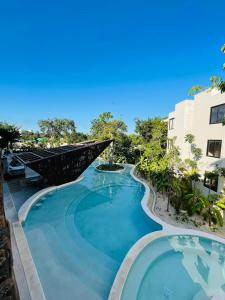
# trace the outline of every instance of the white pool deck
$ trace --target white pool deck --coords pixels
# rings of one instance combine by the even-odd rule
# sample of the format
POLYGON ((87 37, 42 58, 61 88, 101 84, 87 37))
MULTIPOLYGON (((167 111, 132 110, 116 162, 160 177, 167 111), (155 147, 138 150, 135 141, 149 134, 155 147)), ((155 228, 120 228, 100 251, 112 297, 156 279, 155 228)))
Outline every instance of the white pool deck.
MULTIPOLYGON (((26 200, 19 210, 19 212, 17 212, 13 199, 7 184, 5 185, 4 194, 4 200, 6 215, 6 217, 10 224, 10 229, 12 238, 12 247, 15 275, 21 300, 46 300, 30 251, 22 226, 31 208, 39 199, 39 198, 48 193, 80 181, 84 178, 82 176, 75 181, 55 187, 55 186, 44 189, 39 191, 26 200)), ((225 244, 225 239, 216 236, 212 234, 202 232, 195 230, 179 228, 166 223, 154 214, 154 208, 156 196, 152 188, 151 190, 145 181, 136 177, 134 173, 135 166, 134 165, 130 173, 133 178, 144 185, 145 189, 145 193, 141 203, 143 209, 149 217, 162 226, 162 230, 151 233, 146 235, 136 242, 129 251, 124 259, 116 276, 109 295, 109 300, 118 300, 120 299, 125 282, 130 269, 137 256, 147 244, 156 239, 163 236, 180 234, 191 235, 195 235, 208 238, 225 244), (153 202, 150 209, 148 204, 151 194, 153 197, 153 202)))

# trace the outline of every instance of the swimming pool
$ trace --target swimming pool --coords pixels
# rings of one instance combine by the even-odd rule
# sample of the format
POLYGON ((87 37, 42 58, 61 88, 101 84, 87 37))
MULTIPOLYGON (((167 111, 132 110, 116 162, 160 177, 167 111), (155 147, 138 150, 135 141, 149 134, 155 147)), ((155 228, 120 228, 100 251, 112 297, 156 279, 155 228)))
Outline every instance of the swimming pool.
POLYGON ((74 184, 49 193, 42 197, 30 210, 23 227, 40 280, 47 300, 68 299, 107 299, 112 284, 120 265, 131 246, 145 234, 162 229, 161 226, 149 218, 144 212, 141 206, 141 201, 145 192, 144 186, 130 175, 131 166, 127 165, 121 173, 103 173, 95 170, 97 160, 85 171, 83 180, 74 184))
POLYGON ((225 299, 225 245, 216 241, 203 237, 191 235, 172 235, 157 238, 146 245, 136 258, 127 276, 122 292, 121 300, 145 300, 149 299, 158 300, 178 300, 176 299, 188 300, 225 299))

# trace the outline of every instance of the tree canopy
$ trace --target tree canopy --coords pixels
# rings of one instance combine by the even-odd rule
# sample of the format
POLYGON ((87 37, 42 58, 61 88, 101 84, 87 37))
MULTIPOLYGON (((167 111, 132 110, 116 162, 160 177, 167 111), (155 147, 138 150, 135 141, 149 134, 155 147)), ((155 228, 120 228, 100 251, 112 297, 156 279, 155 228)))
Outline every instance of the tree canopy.
POLYGON ((5 148, 12 145, 13 142, 17 141, 20 136, 19 128, 16 126, 15 125, 4 122, 0 122, 0 148, 5 148))
POLYGON ((75 123, 73 120, 67 119, 62 119, 57 118, 53 119, 39 120, 38 122, 41 132, 42 135, 48 138, 48 142, 49 142, 51 146, 55 146, 59 145, 63 143, 74 143, 76 140, 76 130, 75 123))
POLYGON ((91 123, 91 135, 92 137, 100 140, 111 139, 117 139, 120 135, 125 133, 127 131, 127 127, 123 120, 115 119, 114 118, 111 112, 104 112, 100 114, 98 118, 94 119, 91 123))
POLYGON ((165 146, 166 145, 167 137, 167 123, 164 119, 157 117, 153 118, 149 118, 145 120, 137 119, 136 120, 136 126, 135 131, 143 138, 146 143, 150 142, 152 139, 159 140, 161 144, 165 146))

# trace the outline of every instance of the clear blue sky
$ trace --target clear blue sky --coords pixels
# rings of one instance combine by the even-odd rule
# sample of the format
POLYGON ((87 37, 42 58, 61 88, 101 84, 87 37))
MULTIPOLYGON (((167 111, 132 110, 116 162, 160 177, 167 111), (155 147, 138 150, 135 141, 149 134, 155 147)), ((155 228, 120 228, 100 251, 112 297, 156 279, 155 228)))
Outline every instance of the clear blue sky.
POLYGON ((127 124, 130 132, 134 130, 134 119, 138 117, 142 118, 167 115, 177 101, 187 98, 187 91, 194 84, 207 85, 210 75, 222 74, 221 69, 225 59, 220 51, 221 46, 225 43, 225 25, 224 20, 225 0, 144 0, 109 0, 6 0, 0 2, 0 120, 12 122, 27 129, 37 129, 37 120, 42 118, 65 117, 74 119, 78 130, 88 132, 91 120, 104 111, 111 111, 115 117, 122 117, 127 124))

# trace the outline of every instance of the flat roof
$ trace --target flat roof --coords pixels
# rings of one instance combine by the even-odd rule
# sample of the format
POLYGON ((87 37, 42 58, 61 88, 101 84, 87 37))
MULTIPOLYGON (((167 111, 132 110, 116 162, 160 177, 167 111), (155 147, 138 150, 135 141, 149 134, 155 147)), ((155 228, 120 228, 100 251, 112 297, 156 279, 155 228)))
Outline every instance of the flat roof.
POLYGON ((34 149, 30 151, 26 151, 21 153, 16 154, 15 157, 17 159, 22 163, 26 165, 27 164, 37 161, 50 158, 51 157, 67 153, 73 151, 77 149, 83 148, 87 146, 89 146, 100 142, 93 140, 91 141, 90 141, 74 144, 57 147, 43 149, 41 148, 34 149))

